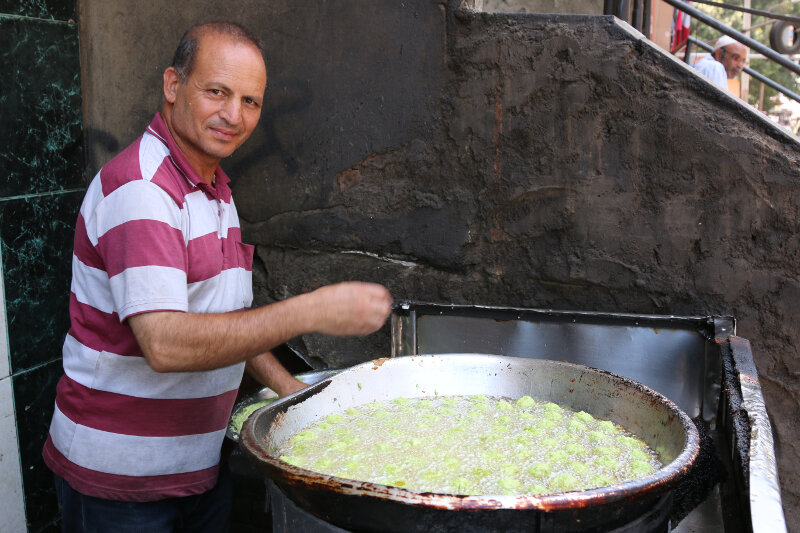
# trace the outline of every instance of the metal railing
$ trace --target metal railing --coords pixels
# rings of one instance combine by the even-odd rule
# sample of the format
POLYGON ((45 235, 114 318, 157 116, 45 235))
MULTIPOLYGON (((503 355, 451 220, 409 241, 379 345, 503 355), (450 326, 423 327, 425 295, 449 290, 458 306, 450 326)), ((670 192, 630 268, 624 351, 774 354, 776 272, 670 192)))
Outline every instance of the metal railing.
MULTIPOLYGON (((800 95, 797 94, 779 84, 773 80, 754 70, 748 67, 744 67, 742 70, 753 78, 778 91, 790 98, 800 103, 800 95)), ((695 38, 690 36, 689 41, 699 47, 713 53, 713 47, 695 38)))
POLYGON ((764 17, 774 20, 782 20, 795 23, 800 23, 800 17, 789 15, 783 15, 764 10, 748 8, 725 3, 706 0, 693 0, 694 3, 708 5, 725 9, 732 10, 764 17))
MULTIPOLYGON (((777 63, 795 74, 800 75, 800 65, 769 47, 728 26, 716 19, 680 0, 661 0, 664 2, 686 13, 697 20, 706 24, 757 52, 767 59, 777 63)), ((652 0, 605 0, 604 7, 604 13, 614 15, 632 24, 635 28, 645 34, 649 36, 649 23, 637 24, 639 20, 637 13, 650 15, 652 0)), ((793 100, 800 102, 800 96, 792 91, 760 73, 748 67, 744 67, 743 71, 760 82, 778 91, 793 100)), ((717 6, 721 6, 739 11, 745 11, 777 20, 784 20, 796 23, 800 19, 790 16, 780 15, 765 11, 742 8, 705 0, 696 0, 700 3, 717 6)), ((701 41, 690 36, 686 45, 685 57, 688 63, 690 45, 693 44, 708 51, 713 51, 712 47, 701 41)))
POLYGON ((731 37, 748 47, 760 53, 796 74, 800 75, 800 65, 790 60, 772 49, 726 25, 714 18, 680 0, 661 0, 688 14, 694 18, 731 37))

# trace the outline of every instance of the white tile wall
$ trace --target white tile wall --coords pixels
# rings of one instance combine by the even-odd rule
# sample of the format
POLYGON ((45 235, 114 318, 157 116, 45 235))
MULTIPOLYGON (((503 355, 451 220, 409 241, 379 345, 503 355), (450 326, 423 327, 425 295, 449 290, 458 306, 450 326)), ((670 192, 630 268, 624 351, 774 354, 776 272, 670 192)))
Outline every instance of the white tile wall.
MULTIPOLYGON (((27 531, 19 451, 12 385, 10 374, 8 342, 6 324, 5 303, 2 276, 0 274, 0 533, 19 533, 27 531)), ((0 256, 0 273, 2 273, 2 260, 0 256)))
POLYGON ((0 533, 18 533, 26 531, 26 524, 20 461, 18 446, 11 381, 11 377, 5 377, 0 380, 0 533))
POLYGON ((7 333, 5 304, 4 291, 4 286, 2 276, 2 257, 0 257, 0 379, 7 378, 10 374, 10 366, 8 345, 9 346, 7 333))

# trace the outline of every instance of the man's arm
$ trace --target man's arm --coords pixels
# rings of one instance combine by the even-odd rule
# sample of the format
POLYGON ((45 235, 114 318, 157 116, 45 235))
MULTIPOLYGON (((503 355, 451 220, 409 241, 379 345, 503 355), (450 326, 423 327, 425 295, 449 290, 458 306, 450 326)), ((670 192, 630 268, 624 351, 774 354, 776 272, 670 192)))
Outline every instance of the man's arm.
POLYGON ((270 351, 248 360, 245 368, 248 373, 261 384, 267 386, 281 397, 291 394, 306 387, 307 385, 293 377, 281 364, 270 351))
POLYGON ((258 308, 239 312, 212 314, 185 313, 172 311, 152 312, 131 316, 127 320, 150 366, 158 372, 210 370, 249 360, 296 336, 311 333, 334 335, 364 335, 374 332, 382 326, 391 311, 392 298, 386 288, 377 284, 357 282, 346 282, 320 288, 314 291, 258 308))

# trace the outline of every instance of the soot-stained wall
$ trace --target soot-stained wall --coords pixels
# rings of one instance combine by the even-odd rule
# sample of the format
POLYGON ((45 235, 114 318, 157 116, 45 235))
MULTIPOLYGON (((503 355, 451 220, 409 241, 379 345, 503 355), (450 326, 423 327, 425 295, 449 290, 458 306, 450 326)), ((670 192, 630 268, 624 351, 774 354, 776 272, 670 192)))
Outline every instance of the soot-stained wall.
POLYGON ((604 0, 482 0, 481 10, 488 12, 523 13, 547 13, 570 14, 592 14, 599 15, 604 13, 604 0))
MULTIPOLYGON (((266 40, 270 79, 262 123, 252 140, 224 166, 232 176, 246 240, 257 245, 256 300, 262 304, 347 278, 384 282, 397 298, 439 302, 661 314, 731 314, 738 319, 738 334, 751 340, 777 438, 784 503, 790 525, 800 526, 800 460, 798 321, 800 239, 799 144, 741 104, 606 17, 486 14, 457 11, 444 1, 241 2, 232 7, 203 2, 191 5, 132 6, 126 1, 83 2, 86 120, 92 170, 140 134, 160 103, 159 79, 183 28, 196 21, 228 17, 250 25, 266 40)), ((316 367, 352 364, 389 353, 388 329, 360 339, 305 337, 294 342, 316 367)))

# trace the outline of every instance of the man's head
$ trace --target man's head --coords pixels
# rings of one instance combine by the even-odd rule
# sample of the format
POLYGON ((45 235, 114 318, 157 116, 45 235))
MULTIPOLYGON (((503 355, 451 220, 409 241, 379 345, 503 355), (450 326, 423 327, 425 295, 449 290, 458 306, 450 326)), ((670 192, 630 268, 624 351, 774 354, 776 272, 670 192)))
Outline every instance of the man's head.
POLYGON ((175 53, 172 65, 165 70, 163 77, 164 103, 162 107, 162 116, 177 144, 191 165, 205 178, 209 180, 220 159, 231 155, 251 134, 259 120, 267 78, 261 43, 244 28, 234 23, 223 22, 199 25, 190 28, 182 38, 175 53))
POLYGON ((728 79, 733 78, 739 74, 744 67, 747 57, 747 49, 745 46, 729 36, 723 36, 716 41, 713 57, 718 61, 724 65, 728 79))

